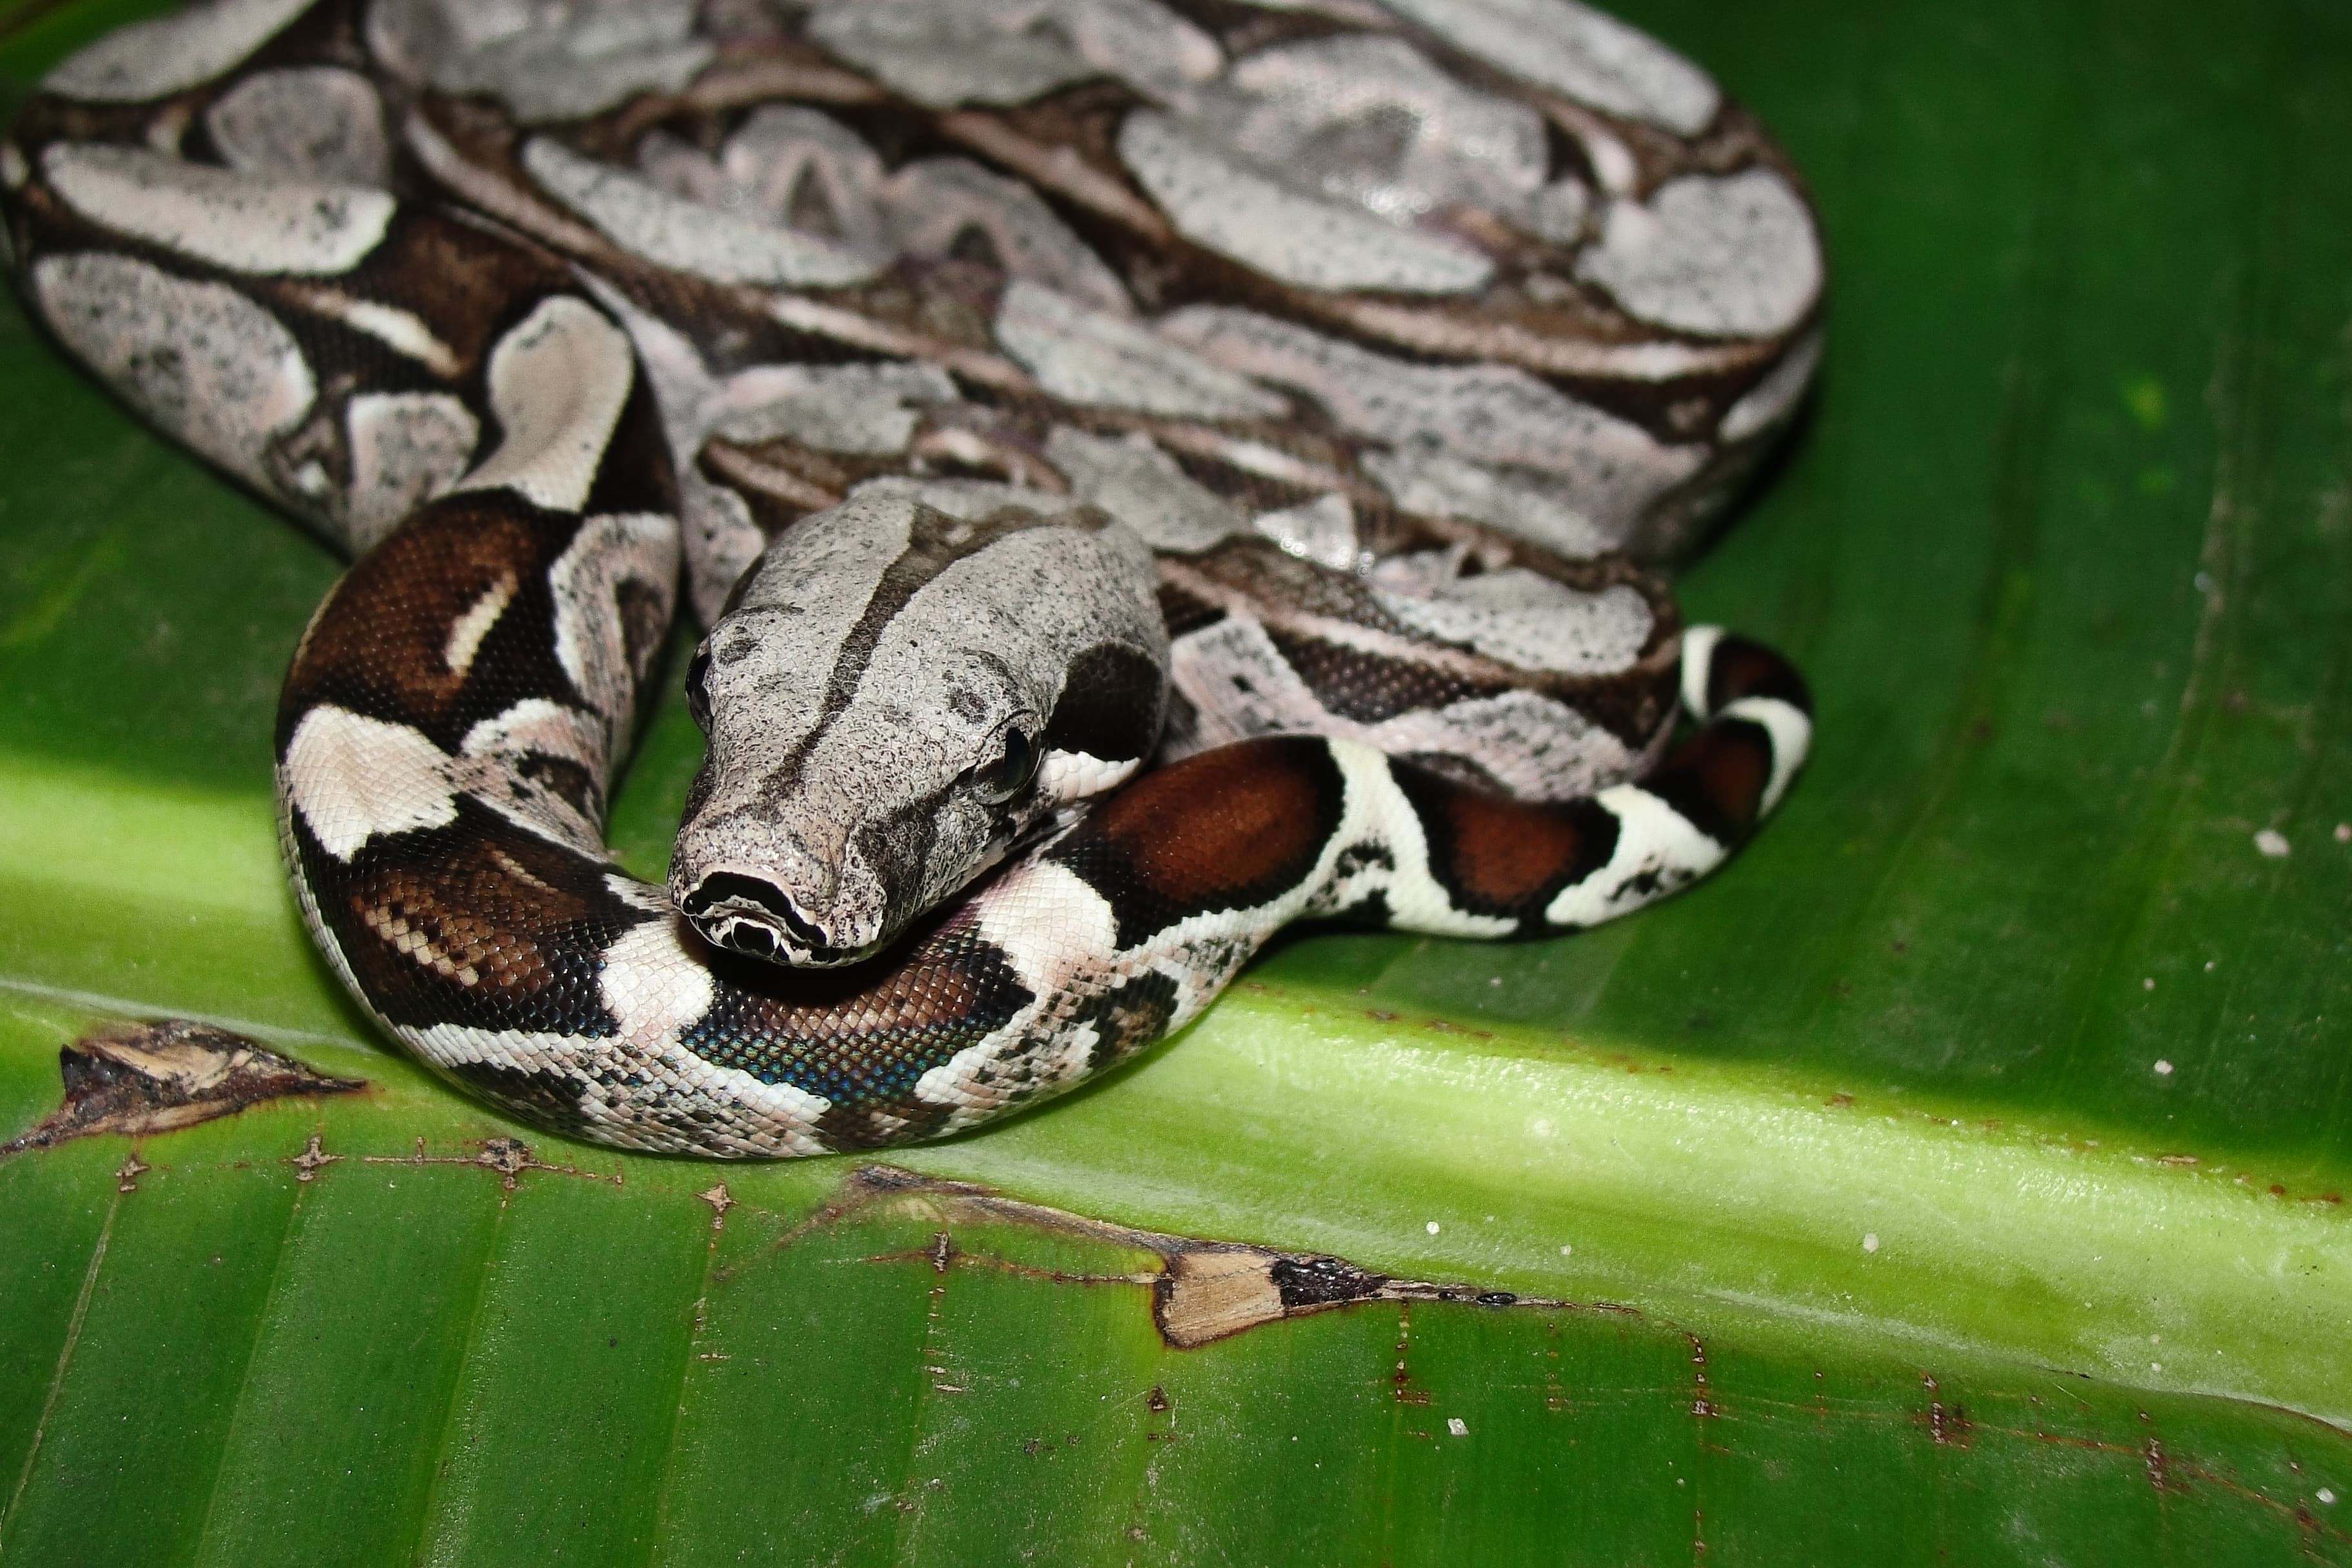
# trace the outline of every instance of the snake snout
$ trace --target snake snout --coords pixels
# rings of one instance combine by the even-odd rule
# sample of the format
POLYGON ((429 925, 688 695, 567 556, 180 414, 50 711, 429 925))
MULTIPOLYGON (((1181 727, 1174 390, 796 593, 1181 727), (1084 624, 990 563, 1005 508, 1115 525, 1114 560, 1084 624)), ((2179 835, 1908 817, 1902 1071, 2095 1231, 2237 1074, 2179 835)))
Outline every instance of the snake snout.
POLYGON ((678 899, 681 912, 715 945, 770 963, 824 968, 853 962, 871 952, 872 942, 841 942, 806 914, 785 889, 762 879, 737 872, 717 872, 708 875, 678 899))

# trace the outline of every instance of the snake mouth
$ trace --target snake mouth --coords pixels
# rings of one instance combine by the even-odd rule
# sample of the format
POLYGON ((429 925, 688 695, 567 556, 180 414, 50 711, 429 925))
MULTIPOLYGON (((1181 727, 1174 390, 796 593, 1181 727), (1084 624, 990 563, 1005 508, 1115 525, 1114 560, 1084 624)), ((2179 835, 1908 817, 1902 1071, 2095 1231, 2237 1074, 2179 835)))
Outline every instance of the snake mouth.
POLYGON ((821 928, 806 918, 782 889, 758 878, 732 872, 711 873, 678 900, 681 911, 706 939, 722 949, 768 963, 795 967, 836 967, 853 963, 873 954, 879 943, 843 944, 832 941, 821 928))

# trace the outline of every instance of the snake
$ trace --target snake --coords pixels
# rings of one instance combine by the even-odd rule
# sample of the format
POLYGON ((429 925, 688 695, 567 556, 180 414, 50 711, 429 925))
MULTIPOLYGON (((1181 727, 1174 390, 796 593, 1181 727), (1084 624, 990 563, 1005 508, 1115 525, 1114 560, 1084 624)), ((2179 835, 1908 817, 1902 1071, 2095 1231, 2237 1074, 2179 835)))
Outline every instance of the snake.
POLYGON ((1570 0, 208 0, 105 35, 51 70, 0 143, 5 259, 37 321, 132 410, 351 559, 293 653, 274 729, 279 835, 296 902, 328 965, 382 1028, 465 1093, 555 1133, 632 1150, 729 1159, 793 1157, 946 1137, 1065 1091, 1183 1027, 1286 925, 1318 920, 1476 940, 1581 931, 1690 885, 1739 848, 1786 794, 1812 738, 1803 679, 1762 643, 1682 618, 1663 570, 1701 544, 1793 424, 1821 360, 1823 266, 1816 212, 1785 152, 1706 72, 1645 33, 1570 0), (604 812, 684 605, 701 628, 683 684, 707 743, 663 885, 629 875, 604 844, 604 812))

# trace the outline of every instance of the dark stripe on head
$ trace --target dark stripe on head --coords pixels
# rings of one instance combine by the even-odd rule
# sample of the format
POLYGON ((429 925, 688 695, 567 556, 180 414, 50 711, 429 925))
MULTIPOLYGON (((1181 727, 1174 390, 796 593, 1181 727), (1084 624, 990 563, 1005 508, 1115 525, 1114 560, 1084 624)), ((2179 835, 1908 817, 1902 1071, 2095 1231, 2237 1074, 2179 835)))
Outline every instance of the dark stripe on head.
POLYGON ((1391 763, 1391 774, 1419 817, 1427 845, 1429 871, 1462 910, 1525 921, 1537 930, 1550 901, 1562 889, 1604 867, 1615 850, 1621 827, 1614 815, 1589 798, 1551 805, 1521 802, 1473 792, 1410 764, 1391 763))
POLYGON ((1813 712, 1809 689, 1798 670, 1778 652, 1751 639, 1727 633, 1717 642, 1707 676, 1706 695, 1710 713, 1742 697, 1758 696, 1780 699, 1808 716, 1813 712))
POLYGON ((1343 801, 1342 779, 1325 742, 1312 739, 1271 739, 1220 747, 1147 775, 1116 795, 1047 855, 1079 874, 1110 903, 1118 920, 1118 943, 1124 949, 1190 915, 1214 910, 1254 908, 1289 891, 1311 872, 1339 820, 1343 801))
POLYGON ((1642 782, 1642 787, 1673 805, 1706 834, 1729 847, 1738 845, 1755 830, 1773 768, 1774 752, 1770 732, 1761 725, 1746 720, 1717 718, 1675 750, 1654 775, 1642 782))
POLYGON ((1106 513, 1087 508, 1050 516, 1008 507, 980 520, 968 521, 919 502, 914 506, 908 546, 883 573, 870 598, 841 646, 831 673, 820 717, 773 776, 779 787, 795 781, 799 766, 854 698, 868 669, 874 651, 890 625, 918 593, 955 563, 979 553, 1003 540, 1036 528, 1065 527, 1097 531, 1109 521, 1106 513))

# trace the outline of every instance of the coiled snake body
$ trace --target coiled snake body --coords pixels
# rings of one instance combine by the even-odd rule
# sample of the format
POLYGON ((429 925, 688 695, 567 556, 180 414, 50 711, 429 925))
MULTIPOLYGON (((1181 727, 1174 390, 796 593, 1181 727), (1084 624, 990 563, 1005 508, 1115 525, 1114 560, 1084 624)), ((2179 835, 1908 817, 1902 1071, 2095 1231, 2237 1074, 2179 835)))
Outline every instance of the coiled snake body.
POLYGON ((311 931, 353 994, 415 1054, 471 1091, 544 1126, 625 1148, 778 1157, 942 1136, 1063 1089, 1182 1026, 1286 923, 1326 916, 1470 938, 1580 929, 1705 875, 1778 804, 1811 739, 1802 682, 1761 646, 1681 621, 1649 561, 1685 552, 1788 422, 1817 361, 1821 264, 1811 216, 1779 149, 1701 73, 1642 34, 1559 0, 845 0, 467 6, 427 0, 215 0, 100 40, 55 71, 0 148, 9 259, 57 339, 150 418, 357 557, 307 630, 286 683, 276 741, 284 851, 311 931), (681 573, 709 635, 687 676, 710 743, 665 889, 629 878, 601 845, 604 798, 678 590, 681 573))

